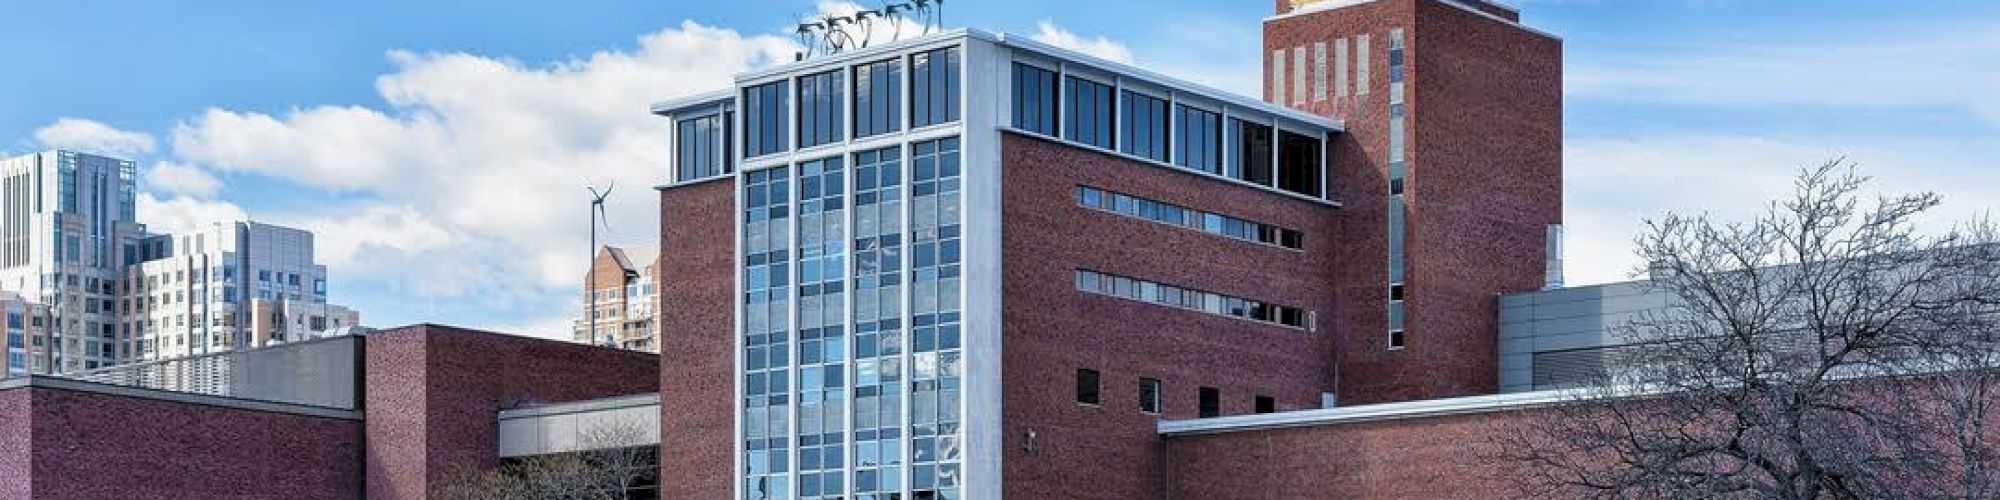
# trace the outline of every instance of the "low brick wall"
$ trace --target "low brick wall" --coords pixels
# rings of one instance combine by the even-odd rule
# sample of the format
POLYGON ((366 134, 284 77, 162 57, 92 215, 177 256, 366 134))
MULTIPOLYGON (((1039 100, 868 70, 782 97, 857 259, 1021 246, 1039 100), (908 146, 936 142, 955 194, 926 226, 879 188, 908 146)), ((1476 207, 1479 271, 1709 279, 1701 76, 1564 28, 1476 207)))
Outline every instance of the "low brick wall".
POLYGON ((567 402, 657 392, 660 383, 657 355, 435 325, 417 325, 373 333, 367 336, 365 378, 367 498, 376 499, 420 499, 444 486, 446 477, 461 470, 489 468, 498 466, 498 411, 523 405, 567 402))
POLYGON ((283 405, 235 405, 239 401, 65 381, 15 380, 0 388, 0 498, 122 499, 127 498, 236 498, 353 499, 361 489, 361 424, 353 412, 331 411, 290 412, 273 410, 283 405))

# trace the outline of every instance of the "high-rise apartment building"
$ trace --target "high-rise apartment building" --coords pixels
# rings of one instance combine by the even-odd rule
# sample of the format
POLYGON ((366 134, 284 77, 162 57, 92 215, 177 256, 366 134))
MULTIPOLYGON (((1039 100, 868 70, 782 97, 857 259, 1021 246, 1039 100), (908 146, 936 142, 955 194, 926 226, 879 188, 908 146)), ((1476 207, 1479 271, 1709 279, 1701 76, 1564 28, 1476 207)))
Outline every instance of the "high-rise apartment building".
POLYGON ((308 338, 356 323, 358 313, 326 302, 326 269, 313 261, 313 236, 310 232, 255 222, 227 222, 185 235, 152 235, 136 220, 134 167, 130 161, 77 152, 57 150, 0 160, 0 291, 14 293, 25 319, 22 346, 9 348, 10 358, 18 350, 26 364, 7 363, 10 374, 17 366, 30 373, 70 372, 308 338))
POLYGON ((1247 98, 1007 35, 962 30, 853 50, 739 75, 733 89, 655 105, 675 133, 669 180, 661 189, 661 282, 662 428, 701 430, 663 435, 663 444, 701 465, 663 469, 663 495, 757 498, 1072 498, 1082 484, 1104 498, 1153 498, 1161 476, 1156 421, 1495 392, 1495 296, 1544 286, 1560 206, 1559 41, 1519 25, 1511 10, 1483 2, 1446 0, 1343 1, 1282 3, 1266 24, 1266 98, 1247 98))
POLYGON ((125 267, 138 261, 137 241, 143 234, 143 227, 135 221, 134 166, 130 161, 82 153, 57 150, 0 160, 0 288, 48 307, 49 335, 28 339, 30 371, 38 372, 92 369, 118 362, 118 282, 125 267))
POLYGON ((45 343, 49 321, 48 310, 45 305, 25 298, 17 293, 0 291, 0 313, 5 315, 6 352, 4 360, 0 360, 0 378, 17 377, 31 373, 33 356, 40 354, 40 349, 31 348, 31 342, 41 338, 45 343))
POLYGON ((647 258, 642 266, 633 261, 623 248, 603 245, 598 251, 584 280, 583 308, 573 322, 573 338, 575 342, 646 352, 657 352, 657 333, 655 261, 647 258))
POLYGON ((143 262, 129 267, 118 283, 121 293, 120 352, 122 361, 142 361, 172 358, 310 339, 356 323, 358 316, 354 311, 328 302, 326 268, 314 261, 312 232, 252 221, 218 223, 188 234, 150 236, 140 241, 143 262))

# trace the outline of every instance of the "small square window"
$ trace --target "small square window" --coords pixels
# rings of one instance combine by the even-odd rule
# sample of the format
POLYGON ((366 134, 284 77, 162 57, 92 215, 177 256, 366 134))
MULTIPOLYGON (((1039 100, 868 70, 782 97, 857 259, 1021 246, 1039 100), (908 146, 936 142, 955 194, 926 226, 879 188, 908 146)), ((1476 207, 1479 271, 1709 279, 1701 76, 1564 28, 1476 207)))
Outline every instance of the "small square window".
POLYGON ((1160 381, 1153 378, 1141 378, 1139 387, 1140 411, 1151 414, 1161 414, 1161 400, 1160 381))
POLYGON ((1275 402, 1273 397, 1261 395, 1255 396, 1255 412, 1259 414, 1271 413, 1275 413, 1275 402))
POLYGON ((1402 330, 1392 330, 1389 334, 1389 348, 1393 350, 1396 349, 1402 349, 1405 344, 1405 332, 1402 330))
POLYGON ((1403 301, 1405 294, 1404 285, 1400 284, 1391 284, 1389 292, 1389 300, 1394 301, 1403 301))
POLYGON ((1199 390, 1199 418, 1211 418, 1220 416, 1220 397, 1218 389, 1210 387, 1201 387, 1199 390))
POLYGON ((1079 404, 1099 405, 1099 374, 1096 370, 1079 368, 1076 372, 1076 399, 1079 404))

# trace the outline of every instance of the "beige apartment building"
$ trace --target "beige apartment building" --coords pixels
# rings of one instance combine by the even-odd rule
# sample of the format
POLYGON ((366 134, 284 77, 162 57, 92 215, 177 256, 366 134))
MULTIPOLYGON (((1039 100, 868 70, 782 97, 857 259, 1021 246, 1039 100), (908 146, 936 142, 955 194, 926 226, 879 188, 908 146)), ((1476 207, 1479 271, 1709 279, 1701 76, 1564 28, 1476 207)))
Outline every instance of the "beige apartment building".
POLYGON ((643 266, 635 264, 624 249, 607 245, 599 248, 583 281, 585 285, 578 316, 573 320, 573 341, 645 352, 657 352, 657 306, 655 288, 655 259, 647 255, 643 266))

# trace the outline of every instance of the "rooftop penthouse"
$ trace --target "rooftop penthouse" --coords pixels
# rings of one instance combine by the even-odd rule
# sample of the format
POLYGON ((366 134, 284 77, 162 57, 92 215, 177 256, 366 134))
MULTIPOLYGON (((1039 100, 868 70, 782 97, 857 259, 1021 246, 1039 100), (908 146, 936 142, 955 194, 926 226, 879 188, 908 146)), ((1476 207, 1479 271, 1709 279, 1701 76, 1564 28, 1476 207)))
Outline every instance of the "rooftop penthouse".
POLYGON ((960 29, 812 58, 739 74, 734 88, 655 104, 651 111, 674 122, 671 187, 837 154, 939 137, 962 136, 970 143, 993 143, 993 133, 1012 133, 1062 141, 1067 144, 1218 180, 1333 204, 1326 166, 1332 135, 1344 129, 1339 121, 1003 33, 960 29))

